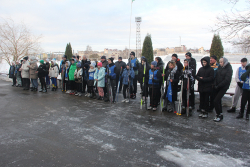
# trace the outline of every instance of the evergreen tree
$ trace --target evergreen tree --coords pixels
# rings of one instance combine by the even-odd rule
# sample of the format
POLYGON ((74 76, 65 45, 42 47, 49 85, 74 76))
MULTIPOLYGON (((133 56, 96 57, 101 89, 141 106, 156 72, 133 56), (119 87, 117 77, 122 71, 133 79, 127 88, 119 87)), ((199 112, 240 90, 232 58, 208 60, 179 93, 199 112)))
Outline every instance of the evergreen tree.
POLYGON ((72 52, 72 48, 70 43, 69 43, 66 45, 65 54, 66 55, 68 60, 70 60, 71 59, 73 55, 72 52))
POLYGON ((218 35, 214 34, 214 35, 211 46, 210 51, 210 56, 216 55, 214 56, 216 56, 218 60, 222 57, 224 56, 224 50, 221 39, 219 35, 218 33, 218 35))
POLYGON ((148 61, 148 63, 152 64, 150 63, 154 60, 153 55, 153 48, 152 44, 151 35, 149 34, 147 34, 145 38, 143 43, 142 56, 144 56, 148 61))

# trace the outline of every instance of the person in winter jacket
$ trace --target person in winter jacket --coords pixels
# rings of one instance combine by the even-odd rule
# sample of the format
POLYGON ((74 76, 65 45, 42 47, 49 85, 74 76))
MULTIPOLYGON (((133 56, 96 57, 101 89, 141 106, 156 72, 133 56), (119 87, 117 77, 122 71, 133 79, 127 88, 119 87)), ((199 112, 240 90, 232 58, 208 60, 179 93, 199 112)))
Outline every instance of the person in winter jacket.
POLYGON ((114 63, 113 62, 114 59, 113 58, 109 58, 108 61, 109 65, 106 67, 108 67, 107 70, 107 81, 109 81, 110 81, 110 83, 108 82, 107 85, 107 89, 108 91, 111 87, 112 89, 112 93, 111 91, 113 98, 114 99, 110 99, 110 95, 108 92, 108 98, 104 100, 106 101, 104 102, 107 102, 111 100, 112 100, 113 103, 115 103, 116 91, 116 77, 117 71, 116 71, 117 69, 114 63))
POLYGON ((124 102, 129 103, 129 97, 127 96, 130 96, 132 91, 133 91, 132 88, 133 78, 134 80, 135 74, 133 68, 129 68, 131 67, 131 64, 129 63, 127 63, 127 65, 122 74, 123 88, 123 94, 124 100, 121 101, 124 102), (130 88, 129 86, 130 84, 130 88), (127 91, 127 95, 126 93, 127 91))
POLYGON ((46 59, 46 83, 47 89, 50 89, 50 81, 49 72, 50 66, 49 59, 46 59))
POLYGON ((46 70, 46 65, 44 64, 44 60, 40 60, 40 64, 38 68, 37 69, 36 73, 38 73, 38 76, 41 83, 41 90, 38 92, 41 92, 46 93, 47 91, 47 87, 45 82, 46 70))
POLYGON ((157 66, 156 69, 161 71, 162 74, 163 72, 164 63, 160 57, 156 57, 155 60, 157 62, 157 66))
MULTIPOLYGON (((188 78, 189 80, 189 90, 190 94, 189 99, 189 111, 192 112, 192 106, 194 106, 194 101, 193 94, 190 92, 194 92, 194 82, 195 72, 189 65, 189 60, 187 59, 184 60, 184 65, 182 74, 180 78, 181 79, 183 83, 182 100, 182 114, 184 114, 186 113, 187 101, 187 92, 188 78)), ((191 113, 190 114, 191 116, 191 113)))
POLYGON ((246 69, 245 68, 247 64, 247 60, 246 58, 242 58, 241 61, 241 66, 238 68, 237 69, 235 77, 235 80, 237 84, 235 90, 234 98, 233 100, 233 104, 231 109, 227 110, 230 114, 230 112, 234 112, 236 111, 236 107, 240 96, 242 95, 243 91, 242 87, 244 82, 244 81, 241 80, 241 75, 246 72, 246 69))
POLYGON ((233 71, 232 67, 228 61, 229 60, 224 57, 221 57, 219 63, 221 64, 219 65, 214 84, 215 85, 214 89, 215 88, 214 104, 216 112, 216 116, 214 119, 215 122, 218 122, 222 120, 223 119, 222 108, 221 100, 224 95, 229 88, 231 82, 233 71))
MULTIPOLYGON (((82 57, 81 65, 82 71, 82 77, 87 79, 83 79, 82 88, 82 93, 85 93, 87 84, 88 76, 85 76, 85 74, 88 74, 89 67, 90 63, 91 65, 90 60, 89 61, 85 55, 82 57), (87 66, 88 64, 88 68, 86 68, 87 66)), ((87 96, 87 93, 86 94, 87 96)))
POLYGON ((94 75, 96 70, 95 67, 95 62, 94 62, 90 64, 90 67, 88 73, 88 79, 87 83, 88 89, 87 87, 88 92, 90 95, 89 97, 94 99, 96 98, 96 94, 94 88, 95 88, 94 83, 94 75))
MULTIPOLYGON (((163 111, 173 112, 175 108, 175 101, 177 101, 178 86, 180 75, 177 64, 176 65, 175 61, 170 61, 165 69, 165 75, 164 79, 167 83, 166 82, 165 94, 163 95, 164 103, 165 107, 164 105, 163 111), (172 102, 167 98, 166 97, 168 89, 169 84, 171 84, 172 92, 172 102), (171 104, 171 108, 168 109, 167 107, 168 105, 169 102, 171 104)), ((164 76, 164 74, 161 75, 164 76)))
POLYGON ((79 61, 76 65, 77 69, 75 70, 74 75, 75 80, 76 84, 75 82, 77 93, 76 91, 75 96, 80 96, 78 97, 82 96, 81 91, 82 93, 82 82, 83 82, 82 78, 83 80, 82 75, 82 71, 81 64, 79 61))
POLYGON ((51 62, 51 66, 49 70, 49 75, 51 79, 52 83, 52 91, 56 91, 57 89, 57 78, 59 74, 59 69, 58 65, 57 65, 55 60, 52 60, 51 62))
POLYGON ((104 96, 104 92, 103 89, 105 86, 105 70, 107 70, 103 67, 101 66, 103 66, 101 62, 100 61, 97 65, 97 66, 94 76, 94 81, 95 79, 94 85, 98 84, 97 85, 97 87, 99 95, 98 100, 103 100, 104 96))
POLYGON ((73 95, 75 94, 76 85, 75 84, 75 79, 74 74, 76 69, 76 65, 75 61, 76 61, 73 57, 71 60, 71 64, 69 68, 69 74, 68 72, 69 77, 68 75, 69 81, 70 93, 68 94, 73 95))
POLYGON ((38 76, 36 72, 38 67, 37 65, 37 61, 35 57, 33 56, 31 57, 30 58, 30 65, 28 65, 29 69, 30 77, 32 85, 31 90, 32 91, 37 91, 38 85, 38 80, 37 82, 38 76))
POLYGON ((66 86, 62 89, 66 90, 66 93, 70 93, 71 92, 70 88, 69 79, 69 75, 70 61, 66 61, 65 64, 65 70, 64 71, 65 75, 64 73, 65 78, 64 76, 65 82, 64 86, 66 86))
POLYGON ((116 70, 116 87, 118 88, 118 84, 120 80, 119 90, 118 90, 119 92, 120 93, 122 89, 122 76, 121 78, 123 70, 126 68, 126 63, 122 61, 122 57, 119 57, 117 62, 115 62, 116 70))
POLYGON ((22 78, 23 78, 23 85, 24 89, 22 90, 29 90, 30 86, 29 71, 29 67, 28 67, 30 64, 28 60, 28 57, 24 57, 23 59, 22 66, 20 69, 22 78))
MULTIPOLYGON (((193 69, 194 74, 196 74, 197 70, 196 72, 196 61, 193 57, 192 59, 192 54, 189 52, 188 51, 185 55, 186 58, 189 62, 189 66, 192 70, 193 69)), ((193 103, 195 101, 194 90, 193 88, 192 90, 190 90, 191 95, 190 98, 192 98, 193 103)), ((192 109, 196 108, 195 107, 195 103, 194 103, 191 105, 192 109)), ((195 84, 195 79, 194 82, 195 84)))
POLYGON ((138 75, 138 71, 139 65, 140 65, 138 60, 135 56, 135 52, 131 52, 130 55, 129 63, 131 63, 131 67, 132 67, 135 74, 135 76, 133 80, 133 90, 131 96, 130 94, 130 98, 135 99, 136 97, 137 89, 138 75))
POLYGON ((18 60, 17 62, 16 60, 15 74, 17 82, 17 83, 16 87, 21 87, 22 85, 21 70, 20 72, 21 65, 18 60))
POLYGON ((243 82, 242 90, 243 88, 243 90, 241 102, 241 107, 239 115, 235 118, 238 118, 236 119, 243 118, 245 107, 247 102, 248 104, 246 115, 246 120, 249 120, 250 108, 250 79, 249 81, 250 77, 250 64, 248 64, 245 69, 246 69, 246 72, 241 75, 241 79, 243 82))
POLYGON ((65 88, 65 64, 67 60, 68 62, 67 57, 65 54, 62 58, 59 71, 59 74, 61 74, 61 80, 62 82, 61 83, 62 91, 66 91, 65 88))
POLYGON ((148 107, 148 111, 149 110, 153 109, 153 111, 156 111, 159 101, 160 93, 160 89, 162 81, 162 75, 160 70, 156 69, 157 67, 157 63, 156 61, 152 61, 151 64, 151 69, 149 71, 149 78, 147 78, 148 82, 149 90, 150 102, 150 106, 148 107))
POLYGON ((196 76, 196 78, 198 81, 198 90, 200 94, 200 104, 201 112, 202 112, 199 116, 199 117, 206 118, 208 117, 209 103, 209 95, 212 90, 212 86, 214 78, 214 71, 212 67, 210 67, 210 57, 207 56, 207 57, 202 58, 201 61, 202 66, 199 70, 196 76))
MULTIPOLYGON (((102 56, 101 58, 102 68, 103 66, 105 68, 105 72, 107 72, 108 61, 106 60, 106 56, 102 56)), ((107 98, 107 89, 106 82, 105 83, 105 87, 103 87, 104 94, 104 98, 107 98)), ((105 76, 105 78, 105 82, 107 79, 105 76)))
MULTIPOLYGON (((149 74, 150 66, 148 63, 147 59, 143 56, 141 58, 141 63, 138 69, 138 80, 140 84, 140 86, 142 93, 141 91, 142 95, 142 98, 145 99, 145 95, 147 99, 148 95, 148 81, 147 79, 149 78, 149 74), (143 79, 144 77, 144 81, 143 83, 143 79), (145 70, 144 68, 145 66, 145 70), (145 71, 145 75, 144 73, 145 71)), ((144 101, 143 102, 144 104, 144 101)))
POLYGON ((16 86, 16 80, 15 71, 16 69, 14 68, 16 68, 14 60, 12 63, 11 61, 11 65, 9 71, 9 78, 12 78, 13 79, 13 83, 12 86, 16 86))
POLYGON ((182 74, 183 66, 181 62, 180 63, 180 59, 179 59, 177 54, 173 54, 172 57, 172 62, 173 60, 176 64, 178 72, 180 75, 182 74))

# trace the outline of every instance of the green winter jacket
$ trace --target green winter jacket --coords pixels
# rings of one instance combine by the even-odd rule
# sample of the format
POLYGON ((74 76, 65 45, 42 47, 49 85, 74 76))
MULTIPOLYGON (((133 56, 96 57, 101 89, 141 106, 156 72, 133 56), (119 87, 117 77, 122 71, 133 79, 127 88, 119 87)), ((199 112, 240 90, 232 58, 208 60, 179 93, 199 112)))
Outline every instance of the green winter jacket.
POLYGON ((76 69, 76 63, 72 64, 71 64, 68 75, 69 75, 69 80, 71 81, 75 81, 74 74, 74 73, 76 69))

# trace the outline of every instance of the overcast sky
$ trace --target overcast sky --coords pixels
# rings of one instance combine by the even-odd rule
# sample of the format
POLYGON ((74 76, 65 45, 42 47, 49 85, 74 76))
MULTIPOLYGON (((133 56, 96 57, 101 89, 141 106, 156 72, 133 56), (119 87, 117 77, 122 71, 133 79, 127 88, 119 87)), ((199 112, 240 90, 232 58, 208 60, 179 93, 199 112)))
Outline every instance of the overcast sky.
MULTIPOLYGON (((0 17, 7 18, 11 18, 17 23, 22 21, 31 29, 34 34, 42 34, 41 46, 45 52, 65 51, 66 44, 70 41, 74 52, 85 50, 87 45, 91 45, 93 50, 103 51, 104 48, 116 49, 123 49, 129 46, 130 16, 131 8, 131 0, 47 0, 0 0, 0 17)), ((141 36, 142 44, 147 33, 151 34, 154 48, 159 48, 179 46, 180 42, 180 35, 182 40, 181 44, 185 45, 189 48, 202 47, 206 49, 210 49, 213 33, 210 31, 214 24, 217 16, 221 14, 225 11, 230 11, 234 5, 226 3, 226 0, 138 0, 134 0, 132 7, 131 49, 136 47, 136 28, 135 17, 142 17, 141 30, 141 36)), ((244 0, 240 0, 234 8, 241 9, 247 8, 244 0)), ((230 46, 224 43, 225 48, 230 46)))

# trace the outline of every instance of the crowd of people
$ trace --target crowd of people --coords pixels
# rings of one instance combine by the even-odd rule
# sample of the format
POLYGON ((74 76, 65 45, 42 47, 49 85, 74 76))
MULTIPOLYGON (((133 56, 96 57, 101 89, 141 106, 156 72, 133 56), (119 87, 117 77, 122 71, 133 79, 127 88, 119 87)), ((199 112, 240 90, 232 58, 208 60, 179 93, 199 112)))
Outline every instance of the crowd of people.
MULTIPOLYGON (((116 103, 117 99, 117 94, 123 92, 123 99, 121 102, 129 103, 131 99, 135 99, 137 94, 137 83, 140 83, 141 93, 140 91, 141 102, 147 104, 149 97, 149 105, 145 107, 149 110, 156 111, 159 105, 161 105, 160 100, 164 101, 162 111, 174 112, 178 103, 178 91, 182 97, 181 108, 181 114, 188 112, 191 114, 195 107, 195 99, 194 88, 195 82, 198 82, 198 90, 200 98, 200 104, 197 111, 200 112, 199 117, 204 118, 208 118, 208 113, 215 109, 216 113, 214 121, 218 122, 222 120, 223 116, 221 100, 229 88, 232 78, 233 70, 231 65, 224 56, 217 61, 217 56, 203 57, 200 61, 202 66, 197 72, 196 68, 197 64, 191 53, 187 52, 185 55, 186 58, 182 64, 177 54, 172 54, 172 60, 165 65, 160 57, 156 57, 155 60, 149 63, 146 58, 142 56, 140 61, 135 57, 135 53, 131 52, 127 65, 120 56, 115 64, 113 58, 106 59, 106 56, 102 56, 100 62, 92 61, 88 60, 86 56, 83 56, 81 62, 79 56, 73 56, 69 61, 64 54, 59 66, 54 59, 50 63, 49 59, 44 60, 40 60, 39 65, 35 57, 25 57, 20 61, 12 62, 9 72, 9 77, 13 79, 13 86, 21 87, 25 90, 38 91, 38 77, 41 85, 39 92, 47 93, 52 81, 52 86, 51 91, 57 91, 57 79, 60 74, 62 91, 71 95, 80 96, 84 95, 91 98, 101 100, 108 102, 116 103), (161 91, 164 87, 165 91, 161 91)), ((240 95, 242 95, 240 112, 237 118, 243 118, 246 102, 248 105, 245 119, 249 120, 250 108, 250 86, 249 82, 250 72, 250 64, 248 64, 247 59, 243 58, 241 61, 242 66, 237 69, 235 80, 237 84, 235 92, 233 107, 227 112, 235 112, 236 106, 240 95)))

